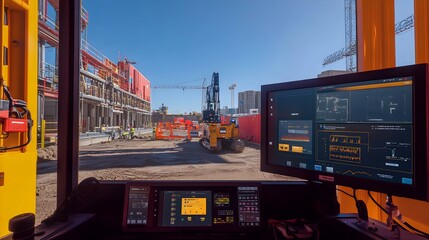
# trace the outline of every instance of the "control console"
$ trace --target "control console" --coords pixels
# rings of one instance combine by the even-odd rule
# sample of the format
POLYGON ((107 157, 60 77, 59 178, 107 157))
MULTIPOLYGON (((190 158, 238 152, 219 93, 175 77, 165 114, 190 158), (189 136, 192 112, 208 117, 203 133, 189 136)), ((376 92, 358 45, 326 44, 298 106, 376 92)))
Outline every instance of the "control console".
POLYGON ((156 232, 160 231, 165 232, 193 230, 198 229, 203 231, 208 230, 212 231, 218 229, 224 231, 240 231, 253 229, 257 230, 261 226, 260 197, 260 184, 256 182, 246 182, 242 184, 228 184, 226 181, 224 185, 215 184, 208 182, 204 184, 199 184, 192 182, 177 184, 169 186, 165 184, 157 185, 156 182, 131 182, 126 184, 125 193, 122 227, 124 232, 156 232))
MULTIPOLYGON (((272 232, 269 222, 291 219, 309 219, 313 222, 319 222, 329 216, 338 214, 338 207, 335 196, 335 186, 298 181, 291 182, 231 181, 95 181, 83 180, 75 191, 75 197, 71 197, 63 208, 59 210, 54 218, 36 227, 35 232, 35 239, 107 239, 111 240, 150 239, 166 240, 177 239, 205 239, 209 240, 228 239, 270 239, 272 232)), ((324 234, 321 227, 321 237, 324 234)))

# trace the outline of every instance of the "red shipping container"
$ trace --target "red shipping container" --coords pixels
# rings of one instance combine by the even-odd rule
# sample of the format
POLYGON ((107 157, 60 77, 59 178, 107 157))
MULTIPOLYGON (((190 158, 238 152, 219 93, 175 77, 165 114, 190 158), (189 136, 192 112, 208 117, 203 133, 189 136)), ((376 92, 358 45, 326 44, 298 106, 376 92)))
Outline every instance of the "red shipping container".
POLYGON ((260 114, 256 114, 258 115, 253 115, 243 116, 238 118, 238 123, 240 135, 240 139, 260 144, 261 140, 261 118, 260 114))

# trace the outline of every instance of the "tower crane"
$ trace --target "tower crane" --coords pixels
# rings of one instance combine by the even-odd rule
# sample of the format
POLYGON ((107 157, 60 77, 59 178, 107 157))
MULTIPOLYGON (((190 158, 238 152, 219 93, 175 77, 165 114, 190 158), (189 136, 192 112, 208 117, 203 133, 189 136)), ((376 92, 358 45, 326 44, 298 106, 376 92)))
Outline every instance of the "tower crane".
POLYGON ((229 88, 229 89, 231 92, 231 108, 234 109, 234 89, 236 88, 236 84, 232 84, 229 88))
POLYGON ((187 89, 193 89, 202 90, 201 110, 202 112, 205 108, 204 104, 205 102, 205 96, 207 88, 207 86, 205 86, 205 82, 206 80, 205 77, 201 86, 180 85, 153 85, 152 88, 157 89, 182 89, 183 91, 187 89))
MULTIPOLYGON (((342 59, 346 57, 346 69, 350 71, 355 72, 357 68, 356 63, 357 62, 356 57, 356 0, 344 0, 345 6, 345 30, 346 46, 343 48, 333 53, 326 57, 323 61, 323 66, 333 63, 342 59)), ((414 27, 414 14, 408 17, 395 24, 395 33, 398 34, 408 30, 414 27)))
POLYGON ((208 87, 204 86, 191 86, 185 85, 187 86, 173 85, 154 85, 156 86, 151 86, 155 89, 180 89, 184 90, 189 89, 202 89, 204 90, 208 87))

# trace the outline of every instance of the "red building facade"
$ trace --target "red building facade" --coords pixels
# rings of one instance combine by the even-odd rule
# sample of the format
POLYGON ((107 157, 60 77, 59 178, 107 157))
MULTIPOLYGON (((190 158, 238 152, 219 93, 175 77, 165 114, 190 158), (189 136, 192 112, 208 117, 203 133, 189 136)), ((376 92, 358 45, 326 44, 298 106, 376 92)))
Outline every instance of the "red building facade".
POLYGON ((125 78, 122 81, 120 85, 123 90, 128 91, 134 94, 139 98, 147 101, 151 101, 150 82, 143 74, 128 61, 125 60, 118 63, 119 71, 124 73, 125 78))

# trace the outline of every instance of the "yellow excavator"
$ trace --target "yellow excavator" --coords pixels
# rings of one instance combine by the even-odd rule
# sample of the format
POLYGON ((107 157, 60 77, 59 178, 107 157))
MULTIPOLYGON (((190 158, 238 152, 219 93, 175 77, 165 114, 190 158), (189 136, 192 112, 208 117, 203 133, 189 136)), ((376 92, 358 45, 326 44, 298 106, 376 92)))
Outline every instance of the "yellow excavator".
POLYGON ((200 141, 200 144, 212 152, 220 152, 224 147, 238 153, 242 153, 245 147, 244 142, 239 139, 239 129, 235 122, 233 121, 229 123, 221 123, 220 111, 219 86, 219 73, 213 72, 211 84, 207 87, 206 100, 206 108, 203 112, 203 124, 202 137, 200 141))

